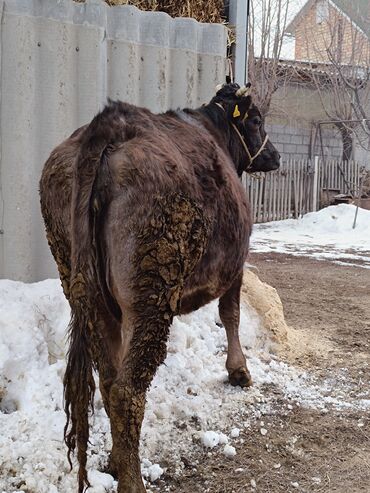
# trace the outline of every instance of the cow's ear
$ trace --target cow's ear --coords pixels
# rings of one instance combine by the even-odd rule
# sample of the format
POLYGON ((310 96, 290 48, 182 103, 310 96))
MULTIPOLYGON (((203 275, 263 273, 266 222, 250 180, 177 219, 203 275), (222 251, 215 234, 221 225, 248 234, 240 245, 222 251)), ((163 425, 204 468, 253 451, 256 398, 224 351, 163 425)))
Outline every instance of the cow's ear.
POLYGON ((228 104, 227 110, 227 114, 228 118, 231 122, 237 123, 245 120, 248 116, 248 111, 251 105, 252 100, 250 96, 246 96, 238 99, 233 102, 228 104))

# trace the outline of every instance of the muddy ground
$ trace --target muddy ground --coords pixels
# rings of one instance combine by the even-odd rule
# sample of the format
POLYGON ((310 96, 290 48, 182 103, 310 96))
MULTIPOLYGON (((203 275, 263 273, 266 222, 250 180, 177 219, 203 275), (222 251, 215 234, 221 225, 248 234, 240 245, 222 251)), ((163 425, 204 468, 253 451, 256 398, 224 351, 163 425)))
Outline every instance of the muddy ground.
MULTIPOLYGON (((181 493, 238 493, 256 491, 265 493, 296 492, 355 493, 370 492, 370 411, 358 410, 355 405, 339 410, 334 406, 327 406, 323 409, 306 408, 296 402, 290 402, 272 385, 263 389, 273 403, 269 412, 252 422, 250 428, 242 433, 236 443, 238 454, 229 460, 219 452, 207 452, 195 446, 196 453, 182 459, 185 468, 181 477, 173 473, 169 463, 166 475, 157 485, 157 490, 181 493), (261 428, 267 429, 267 434, 261 434, 261 428)), ((286 320, 296 337, 298 350, 293 347, 280 357, 291 365, 302 368, 314 375, 318 382, 333 378, 333 388, 328 392, 354 403, 359 396, 369 399, 370 289, 370 269, 335 264, 331 262, 277 254, 254 254, 249 259, 257 267, 259 277, 277 289, 283 303, 286 320), (337 392, 335 381, 345 382, 346 393, 337 392)))

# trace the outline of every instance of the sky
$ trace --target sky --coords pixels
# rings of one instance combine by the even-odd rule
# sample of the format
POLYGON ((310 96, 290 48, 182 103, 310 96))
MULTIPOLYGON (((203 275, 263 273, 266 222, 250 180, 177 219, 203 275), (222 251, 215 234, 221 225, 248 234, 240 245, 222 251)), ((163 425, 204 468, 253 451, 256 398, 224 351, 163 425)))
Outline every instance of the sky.
MULTIPOLYGON (((286 59, 294 59, 294 39, 291 37, 286 37, 283 45, 281 58, 286 59)), ((288 24, 294 17, 308 0, 290 0, 288 24)))
MULTIPOLYGON (((277 0, 252 0, 252 5, 254 9, 256 22, 255 20, 256 46, 257 56, 258 54, 258 48, 259 40, 261 37, 261 26, 262 10, 262 6, 266 6, 270 3, 272 6, 272 11, 276 10, 274 6, 277 4, 277 0)), ((294 17, 308 0, 286 0, 288 3, 288 12, 287 25, 292 21, 294 17)), ((290 37, 286 37, 282 49, 281 58, 288 59, 294 59, 294 39, 290 37)))

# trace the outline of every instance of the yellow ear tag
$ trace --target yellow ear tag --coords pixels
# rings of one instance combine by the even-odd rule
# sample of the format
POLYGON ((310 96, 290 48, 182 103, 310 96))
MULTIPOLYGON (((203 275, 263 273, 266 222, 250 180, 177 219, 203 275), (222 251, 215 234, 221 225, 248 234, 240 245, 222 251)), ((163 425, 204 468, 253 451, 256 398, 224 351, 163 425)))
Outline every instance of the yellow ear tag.
POLYGON ((239 110, 238 105, 235 105, 234 111, 233 113, 233 117, 236 118, 241 115, 240 111, 239 110))

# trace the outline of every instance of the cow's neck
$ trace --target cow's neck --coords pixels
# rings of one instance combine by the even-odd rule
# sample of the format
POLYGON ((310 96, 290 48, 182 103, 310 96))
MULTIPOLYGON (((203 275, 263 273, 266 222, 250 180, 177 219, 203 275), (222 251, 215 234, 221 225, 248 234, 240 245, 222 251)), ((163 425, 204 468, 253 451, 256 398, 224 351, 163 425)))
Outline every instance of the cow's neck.
POLYGON ((245 167, 245 163, 246 157, 245 152, 235 131, 227 119, 225 111, 213 102, 194 111, 201 120, 204 126, 214 137, 222 148, 224 148, 230 155, 235 167, 237 173, 240 177, 245 167))

